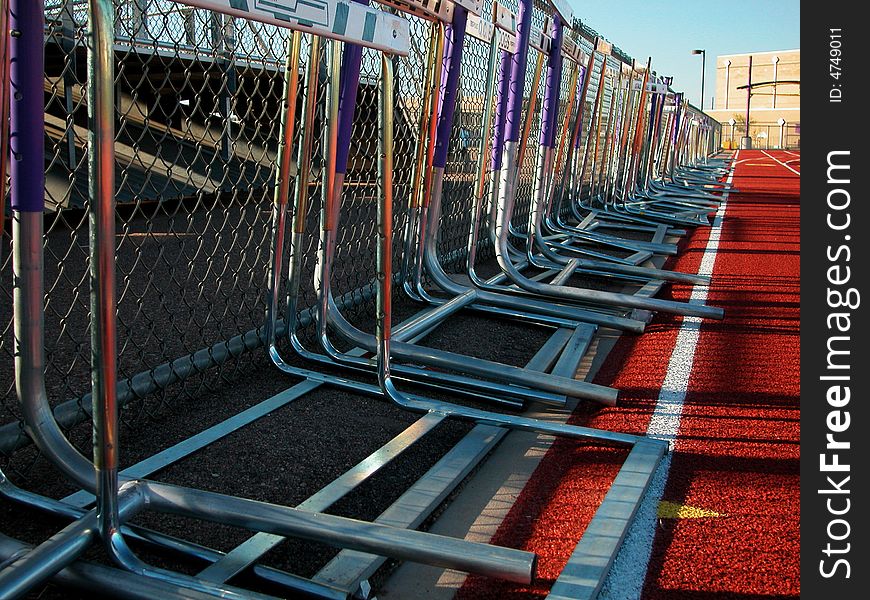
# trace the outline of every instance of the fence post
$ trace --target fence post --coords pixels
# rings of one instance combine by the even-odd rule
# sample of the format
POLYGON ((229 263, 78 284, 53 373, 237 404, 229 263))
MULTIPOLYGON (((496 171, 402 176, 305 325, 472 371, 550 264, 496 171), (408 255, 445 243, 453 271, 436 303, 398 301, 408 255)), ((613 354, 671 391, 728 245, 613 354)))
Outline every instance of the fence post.
MULTIPOLYGON (((63 70, 64 96, 64 105, 68 124, 72 123, 74 110, 73 89, 76 82, 77 62, 75 36, 75 25, 73 21, 71 12, 72 8, 69 2, 61 12, 62 32, 61 30, 60 45, 69 65, 63 70)), ((68 127, 65 133, 67 152, 67 160, 70 171, 74 171, 76 167, 76 156, 75 135, 72 127, 68 127)))
POLYGON ((217 62, 221 72, 219 87, 217 95, 217 111, 221 120, 221 131, 219 155, 222 160, 213 162, 212 167, 212 175, 219 183, 218 188, 224 190, 228 189, 229 184, 226 177, 226 170, 229 164, 233 150, 233 122, 234 114, 232 108, 237 89, 237 76, 234 63, 236 41, 234 20, 231 16, 219 13, 211 13, 211 40, 213 49, 219 58, 217 62))
POLYGON ((752 56, 749 56, 747 74, 748 79, 747 84, 746 115, 745 113, 745 134, 741 141, 741 149, 752 149, 752 139, 750 133, 750 108, 752 92, 752 56))

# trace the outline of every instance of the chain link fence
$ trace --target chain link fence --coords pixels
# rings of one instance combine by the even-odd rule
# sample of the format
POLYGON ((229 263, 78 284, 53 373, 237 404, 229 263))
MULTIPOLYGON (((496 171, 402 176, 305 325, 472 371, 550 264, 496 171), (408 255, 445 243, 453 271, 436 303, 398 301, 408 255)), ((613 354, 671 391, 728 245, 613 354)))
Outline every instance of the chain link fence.
MULTIPOLYGON (((750 124, 749 134, 752 138, 754 148, 768 150, 774 149, 793 150, 800 150, 800 123, 757 123, 753 120, 750 124)), ((739 148, 741 138, 745 135, 745 125, 741 122, 733 125, 728 122, 721 124, 722 147, 726 149, 734 149, 739 148)))
MULTIPOLYGON (((192 399, 248 374, 269 361, 261 347, 266 291, 287 31, 163 0, 116 1, 115 82, 116 174, 120 401, 124 426, 147 427, 172 417, 180 398, 192 399)), ((90 327, 88 279, 86 37, 88 4, 83 0, 45 0, 45 105, 46 147, 45 277, 46 383, 58 420, 85 453, 90 453, 90 327)), ((351 322, 370 326, 373 316, 377 174, 377 83, 380 72, 379 54, 366 50, 363 59, 332 289, 351 322)), ((459 100, 450 143, 438 251, 446 270, 463 271, 476 180, 489 49, 486 43, 468 38, 464 49, 459 100)), ((396 58, 395 232, 404 232, 411 198, 432 22, 409 16, 413 41, 410 56, 396 58)), ((37 455, 23 431, 15 393, 11 250, 4 235, 0 283, 0 464, 6 473, 25 481, 37 455)), ((322 138, 325 104, 322 85, 313 131, 315 142, 308 192, 302 283, 298 305, 303 324, 311 322, 321 200, 322 138)), ((539 119, 534 118, 521 166, 514 228, 525 232, 532 195, 539 140, 539 119)), ((614 82, 604 85, 602 118, 595 120, 596 85, 602 65, 598 59, 583 110, 583 140, 604 141, 614 82)), ((545 86, 534 82, 538 52, 531 49, 525 86, 526 110, 532 97, 539 112, 545 86)), ((570 102, 570 69, 564 69, 559 123, 570 102)), ((299 337, 313 349, 315 331, 307 325, 299 337)), ((536 2, 533 24, 544 26, 544 5, 536 2)), ((403 237, 397 234, 394 261, 400 265, 403 237)), ((486 236, 482 236, 481 262, 491 257, 486 236)), ((484 0, 484 18, 489 18, 491 2, 484 0)), ((587 40, 575 38, 590 53, 587 40)))

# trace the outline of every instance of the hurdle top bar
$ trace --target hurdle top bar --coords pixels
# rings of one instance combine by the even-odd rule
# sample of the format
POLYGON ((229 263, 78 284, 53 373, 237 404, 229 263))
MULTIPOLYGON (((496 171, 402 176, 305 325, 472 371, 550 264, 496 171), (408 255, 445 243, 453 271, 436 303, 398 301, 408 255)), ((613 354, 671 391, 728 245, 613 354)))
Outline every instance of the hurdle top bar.
POLYGON ((392 54, 407 55, 410 48, 410 29, 407 20, 402 17, 346 0, 307 0, 303 2, 296 0, 177 0, 179 3, 223 13, 237 17, 301 31, 340 41, 353 43, 392 54))
POLYGON ((447 23, 452 22, 454 9, 458 6, 475 15, 482 15, 482 0, 376 0, 381 4, 394 8, 402 12, 420 17, 429 20, 435 20, 447 23))
POLYGON ((469 13, 468 18, 466 32, 469 35, 486 43, 490 43, 497 28, 502 32, 500 44, 505 51, 513 53, 516 39, 516 14, 497 2, 493 2, 492 9, 492 18, 488 20, 475 13, 469 13))
POLYGON ((570 26, 574 19, 574 15, 573 10, 568 3, 567 0, 548 0, 549 3, 559 16, 563 24, 570 26))
POLYGON ((546 55, 549 55, 552 43, 551 24, 552 20, 550 16, 545 16, 543 24, 539 27, 533 24, 530 31, 529 40, 529 46, 546 55))
POLYGON ((603 55, 611 55, 613 47, 611 43, 601 37, 597 37, 595 41, 595 51, 603 55))
POLYGON ((578 64, 584 65, 588 58, 580 45, 566 35, 563 35, 561 42, 561 48, 562 56, 578 64))
POLYGON ((488 44, 492 39, 495 27, 493 23, 477 15, 469 14, 466 27, 467 34, 488 44))
POLYGON ((517 15, 503 4, 494 1, 493 6, 493 21, 497 28, 507 32, 516 33, 518 28, 517 25, 517 15))

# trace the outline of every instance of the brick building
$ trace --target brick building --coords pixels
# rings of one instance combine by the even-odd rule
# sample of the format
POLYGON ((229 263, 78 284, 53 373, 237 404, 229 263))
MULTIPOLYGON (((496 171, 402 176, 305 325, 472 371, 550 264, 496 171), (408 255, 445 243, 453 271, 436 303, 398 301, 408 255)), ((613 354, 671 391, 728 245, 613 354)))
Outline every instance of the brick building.
POLYGON ((750 134, 755 148, 799 148, 800 138, 800 49, 738 54, 717 56, 714 108, 706 112, 723 124, 722 134, 723 146, 737 147, 745 133, 744 125, 746 109, 749 60, 752 56, 752 92, 750 108, 750 134))

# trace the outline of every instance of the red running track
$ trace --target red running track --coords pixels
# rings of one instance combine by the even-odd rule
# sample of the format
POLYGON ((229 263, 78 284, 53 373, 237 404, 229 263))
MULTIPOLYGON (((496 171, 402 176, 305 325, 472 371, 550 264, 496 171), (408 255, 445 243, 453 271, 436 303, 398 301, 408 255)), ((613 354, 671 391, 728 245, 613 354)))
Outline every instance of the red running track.
MULTIPOLYGON (((669 472, 641 597, 655 600, 787 598, 799 597, 799 308, 799 156, 778 151, 740 151, 732 183, 741 192, 729 195, 707 303, 726 308, 726 319, 721 322, 704 321, 701 327, 669 472)), ((546 455, 494 536, 493 543, 531 550, 539 554, 539 579, 528 588, 471 576, 456 596, 461 599, 544 597, 558 576, 625 457, 626 451, 594 448, 559 439, 546 455)), ((664 380, 682 318, 660 314, 641 337, 621 338, 596 381, 621 389, 618 407, 603 408, 581 405, 571 418, 572 423, 644 435, 664 380)), ((709 239, 709 229, 698 229, 689 237, 679 257, 668 267, 696 273, 709 239)), ((675 299, 687 299, 692 289, 675 285, 668 294, 675 299)))

